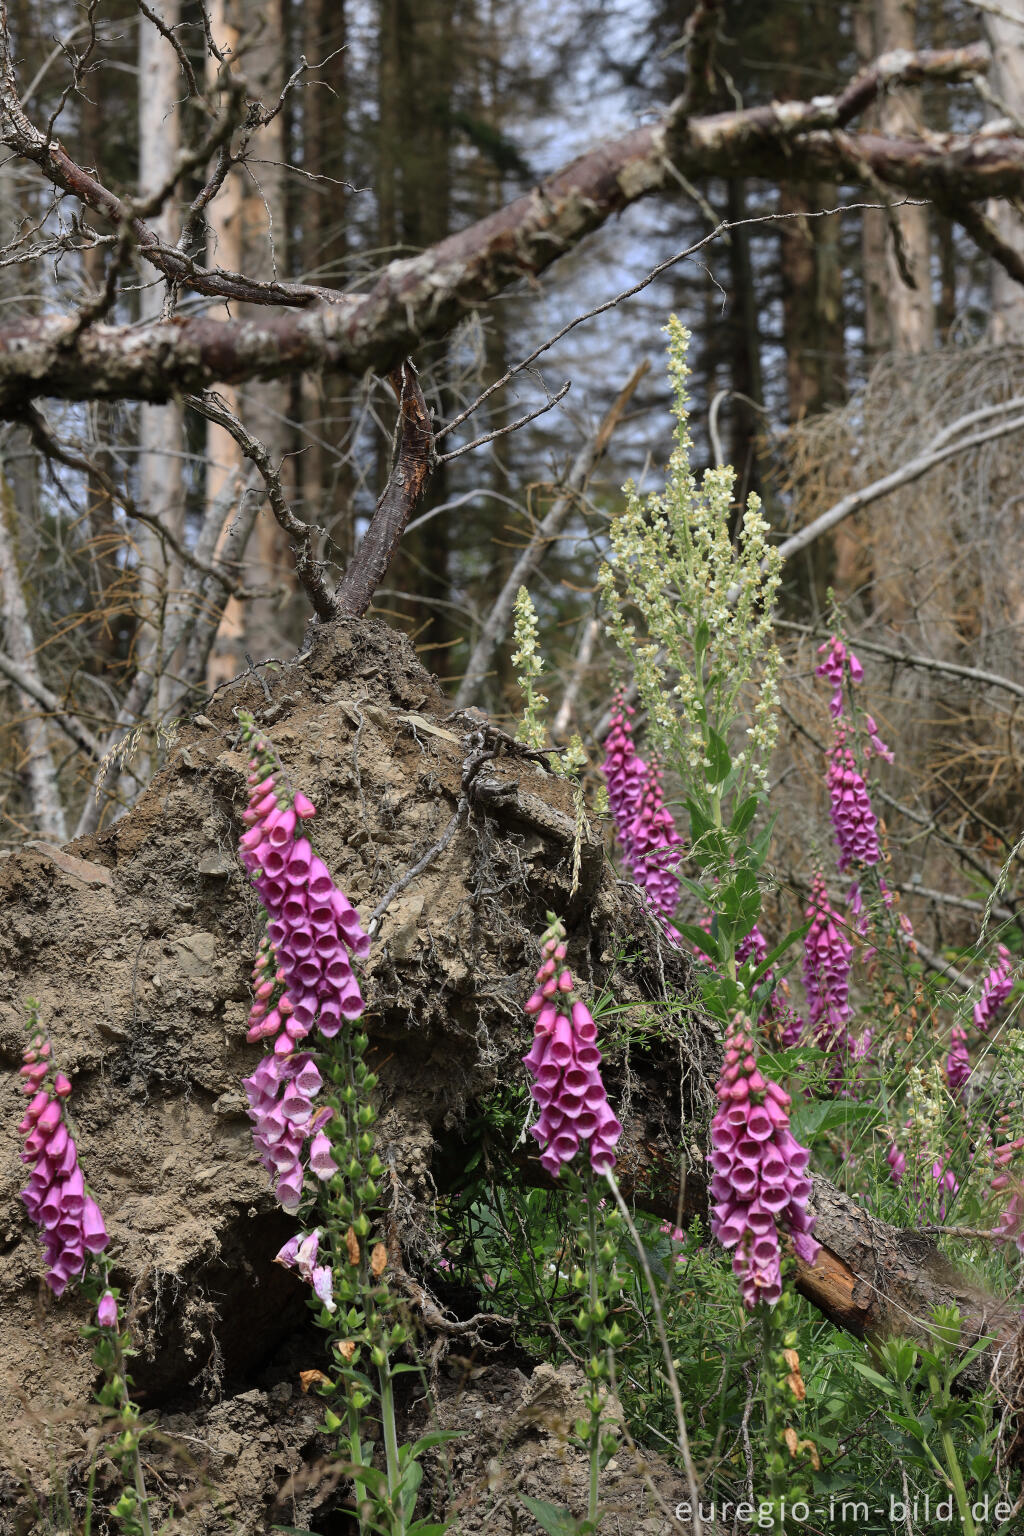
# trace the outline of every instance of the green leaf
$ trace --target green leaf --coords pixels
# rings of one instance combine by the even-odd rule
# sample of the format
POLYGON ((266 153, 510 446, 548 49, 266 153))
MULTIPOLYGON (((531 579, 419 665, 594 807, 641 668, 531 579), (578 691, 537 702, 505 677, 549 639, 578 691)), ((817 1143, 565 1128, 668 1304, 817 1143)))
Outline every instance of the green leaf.
POLYGON ((880 1390, 884 1392, 889 1396, 897 1396, 898 1392, 894 1384, 861 1361, 853 1361, 852 1364, 858 1372, 880 1390))
POLYGON ((948 1371, 948 1380, 951 1382, 976 1358, 996 1341, 990 1337, 983 1337, 976 1342, 959 1360, 955 1367, 948 1371))
POLYGON ((714 823, 699 804, 688 797, 684 802, 690 821, 691 841, 696 842, 703 838, 708 832, 714 830, 714 823))
POLYGON ((684 923, 675 923, 676 927, 681 934, 700 949, 713 960, 720 961, 721 957, 721 952, 717 943, 708 932, 696 925, 684 923))
POLYGON ((426 1450, 438 1445, 445 1444, 462 1438, 467 1431, 445 1430, 435 1430, 428 1432, 408 1446, 402 1447, 412 1458, 418 1457, 426 1450))
POLYGON ((887 1414, 890 1419, 912 1437, 922 1444, 926 1443, 926 1433, 924 1427, 919 1421, 891 1410, 887 1410, 887 1414))
POLYGON ((770 846, 776 820, 774 813, 749 846, 748 853, 749 866, 755 870, 761 867, 767 857, 770 846))
POLYGON ((804 938, 811 925, 809 920, 800 926, 789 931, 778 945, 767 954, 765 958, 757 967, 754 973, 753 981, 757 982, 766 974, 793 944, 804 938))
POLYGON ((399 1487, 396 1491, 396 1497, 402 1510, 404 1520, 408 1521, 414 1514, 417 1493, 423 1478, 423 1467, 419 1461, 410 1460, 404 1469, 399 1487))
POLYGON ((578 1529, 578 1523, 567 1508, 556 1505, 519 1493, 520 1500, 549 1536, 576 1536, 578 1529))
POLYGON ((383 1472, 365 1463, 340 1462, 335 1464, 342 1474, 350 1478, 355 1482, 364 1484, 377 1498, 386 1499, 389 1494, 387 1478, 383 1472))
POLYGON ((737 836, 741 835, 752 822, 756 814, 759 804, 759 796, 753 795, 743 800, 734 813, 730 825, 730 832, 737 836))
POLYGON ((793 1135, 799 1140, 805 1142, 824 1132, 858 1123, 879 1121, 883 1118, 882 1111, 878 1106, 847 1101, 831 1101, 795 1103, 791 1116, 793 1135))
POLYGON ((731 760, 727 744, 724 740, 714 729, 709 727, 707 739, 707 756, 710 766, 706 771, 707 781, 712 784, 720 784, 727 776, 731 767, 731 760))

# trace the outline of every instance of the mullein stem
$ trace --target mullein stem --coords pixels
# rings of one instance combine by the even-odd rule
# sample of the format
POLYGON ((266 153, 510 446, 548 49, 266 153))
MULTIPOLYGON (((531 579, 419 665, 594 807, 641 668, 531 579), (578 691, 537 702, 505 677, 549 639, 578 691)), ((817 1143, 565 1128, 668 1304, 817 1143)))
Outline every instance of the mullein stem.
POLYGON ((387 1481, 392 1511, 392 1536, 404 1536, 405 1521, 400 1498, 401 1472, 395 1416, 394 1398, 390 1364, 387 1360, 379 1369, 381 1416, 384 1439, 387 1481))
MULTIPOLYGON (((600 1325, 595 1314, 599 1298, 597 1204, 595 1181, 592 1170, 587 1165, 584 1175, 588 1242, 587 1265, 590 1320, 587 1333, 586 1346, 588 1364, 601 1356, 600 1325)), ((601 1466, 601 1435, 602 1413, 600 1406, 595 1409, 592 1402, 590 1407, 589 1454, 588 1521, 596 1523, 598 1511, 599 1481, 601 1466)), ((592 1399, 596 1400, 598 1392, 597 1379, 592 1381, 592 1399)))
MULTIPOLYGON (((971 1512, 970 1503, 959 1462, 952 1434, 947 1424, 943 1423, 940 1429, 940 1434, 950 1482, 955 1496, 964 1536, 976 1536, 976 1528, 971 1512)), ((935 1404, 939 1404, 945 1395, 937 1374, 932 1370, 928 1376, 929 1384, 935 1404)))

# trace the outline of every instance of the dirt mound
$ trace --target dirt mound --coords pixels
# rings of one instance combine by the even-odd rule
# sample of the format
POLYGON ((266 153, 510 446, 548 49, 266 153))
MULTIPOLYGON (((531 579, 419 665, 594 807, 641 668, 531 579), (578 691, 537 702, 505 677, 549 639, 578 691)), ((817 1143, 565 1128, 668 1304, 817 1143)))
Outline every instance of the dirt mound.
MULTIPOLYGON (((209 1476, 238 1530, 267 1530, 281 1489, 318 1458, 314 1407, 295 1390, 295 1375, 259 1385, 300 1338, 300 1366, 315 1364, 300 1287, 270 1259, 294 1225, 275 1205, 254 1152, 240 1083, 259 1057, 245 1042, 249 968, 261 927, 258 905, 233 854, 245 795, 245 762, 233 745, 235 707, 251 710, 319 811, 315 837, 336 878, 367 920, 386 892, 449 833, 448 843, 387 907, 367 970, 368 1026, 382 1086, 381 1149, 409 1268, 430 1272, 430 1210, 438 1152, 455 1147, 467 1109, 519 1068, 529 1034, 521 1013, 548 907, 566 918, 573 971, 595 987, 614 973, 619 997, 638 1000, 687 986, 687 961, 659 943, 635 891, 616 881, 595 830, 582 828, 580 888, 570 896, 576 825, 570 786, 517 755, 474 718, 456 717, 403 638, 373 622, 322 627, 295 663, 235 682, 180 731, 170 761, 132 812, 107 833, 61 851, 34 844, 0 861, 0 1121, 7 1129, 0 1141, 0 1311, 0 1531, 29 1531, 54 1488, 80 1500, 85 1405, 93 1384, 75 1298, 55 1303, 42 1285, 39 1245, 19 1200, 17 1076, 26 997, 35 996, 61 1065, 74 1077, 73 1111, 83 1166, 106 1215, 139 1355, 133 1367, 137 1395, 161 1429, 210 1464, 209 1476)), ((677 1158, 681 1105, 703 1099, 708 1037, 693 1023, 693 1050, 679 1051, 681 1078, 655 1096, 663 1118, 628 1118, 624 1165, 632 1142, 677 1158)), ((330 1490, 303 1494, 303 1519, 338 1500, 330 1490)), ((630 1070, 645 1071, 642 1050, 630 1070)))

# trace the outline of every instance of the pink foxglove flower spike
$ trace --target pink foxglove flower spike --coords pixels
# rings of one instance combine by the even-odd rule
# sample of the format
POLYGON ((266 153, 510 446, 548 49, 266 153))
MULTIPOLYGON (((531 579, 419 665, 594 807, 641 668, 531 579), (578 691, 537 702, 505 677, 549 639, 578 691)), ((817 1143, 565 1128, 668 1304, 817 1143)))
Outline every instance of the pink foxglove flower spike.
POLYGON ((1004 1006, 1012 990, 1011 955, 1006 946, 999 944, 998 949, 998 960, 985 977, 979 1001, 974 1005, 973 1018, 976 1027, 984 1032, 989 1028, 1004 1006))
POLYGON ((947 1085, 953 1094, 958 1094, 970 1076, 971 1064, 967 1044, 966 1032, 961 1026, 953 1025, 951 1032, 950 1049, 947 1057, 946 1068, 947 1085))
POLYGON ((845 1035, 845 1027, 854 1013, 848 999, 854 947, 844 935, 839 919, 831 905, 821 874, 813 879, 811 898, 805 915, 812 921, 804 940, 803 976, 808 1008, 808 1020, 819 1040, 831 1041, 845 1035))
POLYGON ((751 1309, 761 1300, 773 1305, 782 1294, 779 1239, 779 1225, 790 1231, 797 1257, 812 1266, 821 1248, 812 1235, 815 1220, 807 1206, 812 1186, 806 1174, 809 1153, 796 1142, 789 1129, 790 1095, 759 1072, 748 1022, 739 1016, 726 1040, 725 1058, 717 1090, 719 1108, 711 1124, 711 1164, 712 1232, 732 1255, 733 1271, 739 1277, 744 1304, 751 1309))
POLYGON ((524 1060, 532 1079, 530 1092, 542 1113, 530 1129, 542 1147, 540 1162, 554 1178, 576 1156, 582 1142, 587 1142, 591 1167, 600 1174, 615 1164, 614 1149, 623 1129, 610 1107, 599 1069, 602 1056, 596 1044, 596 1025, 584 1001, 574 998, 574 982, 566 963, 565 927, 550 913, 549 926, 542 939, 542 963, 536 975, 537 988, 525 1005, 526 1014, 536 1017, 534 1041, 524 1060))
MULTIPOLYGON (((71 1092, 71 1081, 59 1071, 51 1080, 51 1045, 40 1030, 35 1028, 23 1053, 22 1092, 31 1098, 18 1128, 25 1141, 20 1159, 31 1168, 31 1177, 21 1196, 31 1219, 40 1230, 47 1269, 45 1281, 56 1296, 60 1296, 69 1282, 83 1275, 88 1255, 103 1252, 109 1241, 100 1209, 86 1188, 75 1144, 64 1116, 64 1104, 71 1092)), ((35 1004, 29 1017, 34 1025, 35 1004)))
POLYGON ((844 674, 848 670, 852 683, 859 683, 863 677, 863 668, 857 657, 850 651, 839 637, 833 635, 830 640, 818 647, 819 654, 826 652, 823 660, 815 669, 817 675, 822 677, 832 684, 834 690, 830 703, 830 712, 833 719, 838 719, 843 713, 843 688, 844 674))
POLYGON ((881 857, 876 820, 864 780, 857 767, 852 753, 845 743, 845 731, 841 728, 837 731, 834 745, 829 755, 827 781, 830 800, 830 812, 840 853, 838 867, 842 872, 853 863, 869 866, 877 865, 881 857))
POLYGON ((299 1209, 304 1185, 303 1150, 311 1138, 310 1165, 317 1178, 328 1178, 335 1172, 327 1128, 330 1112, 316 1112, 313 1102, 323 1083, 307 1041, 315 1029, 322 1038, 331 1038, 364 1011, 364 1001, 352 964, 367 957, 371 945, 356 912, 304 835, 305 824, 317 814, 314 804, 303 792, 292 792, 267 742, 260 737, 249 717, 240 716, 244 737, 250 744, 249 802, 244 816, 248 829, 240 839, 239 855, 270 918, 253 967, 254 1001, 249 1017, 248 1041, 266 1040, 271 1047, 245 1084, 260 1159, 273 1178, 278 1199, 288 1211, 299 1209))
POLYGON ((637 885, 644 891, 650 905, 660 917, 670 940, 675 944, 680 937, 670 923, 679 901, 678 849, 682 842, 664 798, 661 769, 655 760, 649 764, 637 755, 630 725, 631 708, 624 704, 621 689, 615 696, 609 732, 605 740, 605 758, 602 766, 617 836, 625 863, 637 885))
POLYGON ((617 837, 627 864, 631 860, 633 851, 632 841, 633 825, 643 797, 647 781, 647 764, 637 753, 633 739, 630 718, 635 711, 625 704, 621 688, 615 695, 608 734, 605 739, 605 756, 602 766, 617 837))

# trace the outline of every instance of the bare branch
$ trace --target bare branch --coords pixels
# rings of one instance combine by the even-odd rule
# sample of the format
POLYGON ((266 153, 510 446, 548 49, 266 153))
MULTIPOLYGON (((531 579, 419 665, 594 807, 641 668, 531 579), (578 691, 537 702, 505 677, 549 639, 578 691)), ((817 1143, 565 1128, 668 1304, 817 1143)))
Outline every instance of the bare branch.
POLYGON ((558 535, 565 521, 575 506, 631 398, 650 366, 645 359, 637 368, 609 410, 596 434, 578 452, 567 475, 563 489, 521 553, 488 615, 472 653, 455 698, 455 708, 464 708, 473 702, 487 673, 494 650, 507 628, 519 588, 527 582, 558 535))
POLYGON ((412 363, 407 361, 388 379, 400 402, 398 437, 393 468, 366 532, 335 592, 336 613, 360 618, 370 605, 373 595, 387 571, 409 519, 423 495, 435 464, 434 441, 431 418, 412 363))
POLYGON ((566 381, 553 396, 549 396, 542 405, 519 418, 476 439, 458 449, 438 457, 437 464, 447 463, 477 448, 506 435, 513 433, 549 411, 562 400, 571 388, 571 381, 566 381))
MULTIPOLYGON (((908 667, 930 671, 997 688, 1024 699, 1024 686, 1010 679, 986 670, 925 656, 905 653, 884 644, 859 636, 852 641, 857 650, 872 654, 908 667)), ((776 618, 775 623, 777 628, 792 630, 811 635, 817 633, 812 626, 776 618)))
POLYGON ((0 670, 26 694, 35 700, 60 729, 90 758, 98 762, 102 754, 99 742, 80 722, 77 715, 70 713, 58 697, 41 680, 36 672, 19 664, 4 653, 0 651, 0 670))
POLYGON ((948 441, 958 424, 954 423, 940 434, 942 445, 934 449, 931 445, 905 464, 861 490, 848 494, 831 508, 779 545, 779 553, 784 561, 802 550, 850 516, 901 487, 918 479, 951 457, 1017 430, 1024 429, 1024 416, 1018 416, 966 437, 948 441))
POLYGON ((187 86, 190 98, 200 98, 201 94, 188 54, 175 34, 173 29, 167 26, 163 19, 142 0, 136 0, 137 9, 152 24, 175 51, 187 86))
POLYGON ((584 621, 582 636, 552 727, 552 737, 556 742, 563 740, 569 729, 576 702, 587 670, 590 665, 596 643, 603 626, 600 616, 592 615, 584 621))
POLYGON ((128 493, 121 489, 100 464, 62 443, 56 438, 38 411, 33 407, 27 407, 21 415, 37 448, 45 456, 92 477, 123 510, 128 517, 142 523, 168 544, 182 562, 222 585, 228 593, 242 599, 249 595, 245 589, 227 576, 224 570, 203 560, 187 546, 157 518, 138 505, 128 493))
MULTIPOLYGON (((695 176, 780 173, 813 179, 861 161, 881 180, 917 194, 943 196, 954 202, 1020 191, 1024 185, 1024 143, 1021 139, 947 135, 907 141, 862 134, 855 140, 839 131, 881 91, 897 82, 972 79, 987 65, 987 52, 974 48, 891 55, 873 65, 842 95, 735 111, 700 119, 687 116, 683 97, 657 122, 595 147, 523 197, 418 256, 389 264, 368 295, 350 297, 350 346, 379 372, 390 371, 425 338, 449 331, 469 306, 483 302, 522 277, 537 276, 588 234, 636 200, 695 176)), ((173 282, 211 296, 295 307, 338 300, 331 290, 300 284, 262 281, 199 265, 180 248, 164 245, 129 206, 30 124, 20 104, 7 33, 5 4, 0 4, 0 105, 3 143, 37 164, 49 180, 119 226, 127 217, 140 252, 173 282)))
POLYGON ((681 43, 685 50, 686 82, 680 108, 684 116, 692 116, 713 98, 714 90, 714 50, 718 35, 720 17, 718 0, 698 0, 686 23, 681 43))
POLYGON ((274 465, 265 444, 250 433, 236 415, 212 395, 186 397, 185 403, 229 433, 238 445, 244 456, 254 464, 263 480, 270 505, 276 520, 292 541, 292 550, 295 557, 295 573, 319 618, 328 620, 337 616, 338 607, 322 563, 313 557, 313 540, 319 530, 298 518, 285 498, 279 471, 274 465))

